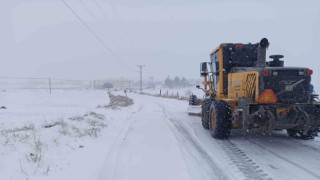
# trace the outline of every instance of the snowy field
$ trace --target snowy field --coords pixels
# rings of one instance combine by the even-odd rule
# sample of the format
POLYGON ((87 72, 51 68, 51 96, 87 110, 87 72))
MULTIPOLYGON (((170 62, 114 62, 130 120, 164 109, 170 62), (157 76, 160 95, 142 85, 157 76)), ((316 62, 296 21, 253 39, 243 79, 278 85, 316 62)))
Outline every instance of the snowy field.
MULTIPOLYGON (((51 95, 47 92, 35 91, 13 91, 0 93, 1 106, 7 107, 0 110, 0 159, 0 180, 18 180, 22 179, 37 180, 67 180, 71 179, 84 180, 174 180, 179 179, 183 180, 236 179, 320 179, 319 167, 320 163, 320 140, 317 136, 314 140, 307 141, 289 138, 284 131, 275 131, 271 136, 264 136, 259 133, 245 134, 240 131, 233 131, 230 140, 214 140, 201 125, 200 118, 196 116, 188 116, 186 112, 189 102, 132 93, 128 93, 128 97, 133 99, 134 104, 127 107, 107 108, 110 99, 106 91, 54 91, 51 95)), ((114 92, 115 95, 124 95, 123 91, 114 92)), ((182 94, 189 89, 176 90, 182 94)))
POLYGON ((177 97, 178 96, 184 98, 190 98, 188 97, 192 94, 196 95, 199 99, 203 97, 205 93, 201 89, 197 89, 194 84, 194 86, 192 86, 180 88, 170 89, 172 88, 159 87, 152 89, 146 89, 142 91, 145 93, 147 93, 153 95, 160 95, 160 91, 161 92, 161 96, 177 97))
POLYGON ((0 180, 11 179, 90 179, 95 170, 99 169, 99 165, 97 162, 101 161, 101 157, 107 152, 106 148, 110 146, 109 142, 104 140, 104 136, 113 136, 112 132, 103 131, 107 128, 117 130, 116 126, 120 125, 124 118, 119 111, 104 108, 109 102, 108 94, 104 91, 55 91, 50 95, 48 91, 11 91, 7 92, 2 92, 0 97, 1 105, 7 108, 0 111, 0 150, 1 154, 0 171, 0 180), (112 125, 113 116, 117 117, 117 125, 112 125))

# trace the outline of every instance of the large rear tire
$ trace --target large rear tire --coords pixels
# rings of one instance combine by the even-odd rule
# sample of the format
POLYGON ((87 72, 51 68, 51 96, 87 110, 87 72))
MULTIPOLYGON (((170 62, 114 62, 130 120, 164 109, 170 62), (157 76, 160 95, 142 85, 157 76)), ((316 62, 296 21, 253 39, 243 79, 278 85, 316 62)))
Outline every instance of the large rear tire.
POLYGON ((204 99, 203 103, 201 107, 201 119, 202 125, 204 129, 209 130, 209 122, 210 112, 210 108, 212 101, 213 100, 208 99, 204 99))
POLYGON ((210 117, 209 126, 210 132, 212 137, 218 139, 227 139, 229 138, 231 133, 232 124, 231 117, 232 119, 231 110, 229 104, 223 101, 216 101, 214 102, 213 102, 210 108, 210 117))

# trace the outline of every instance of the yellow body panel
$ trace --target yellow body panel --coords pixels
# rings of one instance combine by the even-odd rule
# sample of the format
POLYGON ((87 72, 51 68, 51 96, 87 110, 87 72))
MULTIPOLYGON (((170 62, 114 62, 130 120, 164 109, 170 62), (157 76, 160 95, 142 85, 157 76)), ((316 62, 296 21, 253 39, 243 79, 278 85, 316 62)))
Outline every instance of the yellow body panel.
POLYGON ((215 83, 211 81, 208 81, 207 77, 205 77, 204 84, 206 89, 208 84, 211 84, 217 87, 213 87, 211 88, 216 89, 216 98, 219 99, 231 99, 236 100, 236 102, 239 97, 246 97, 253 98, 253 100, 257 101, 259 94, 259 84, 258 86, 259 73, 255 71, 249 72, 237 73, 233 73, 225 74, 223 68, 224 70, 223 63, 223 50, 222 46, 218 46, 210 55, 217 52, 219 53, 219 77, 215 83), (224 92, 225 87, 224 86, 224 76, 228 76, 228 94, 227 96, 224 92))
MULTIPOLYGON (((251 103, 257 103, 259 95, 259 72, 257 71, 242 72, 232 73, 225 73, 224 66, 224 60, 223 43, 210 53, 210 58, 214 53, 218 53, 218 59, 219 63, 214 65, 218 65, 219 72, 214 72, 218 77, 213 79, 212 81, 208 80, 209 78, 205 76, 203 84, 206 90, 207 95, 211 96, 210 95, 215 92, 216 94, 216 99, 224 101, 228 103, 233 114, 235 110, 238 105, 238 99, 241 97, 252 99, 251 103), (224 82, 226 81, 225 77, 227 77, 228 83, 226 88, 224 82), (223 91, 228 87, 228 92, 223 91), (210 89, 210 84, 212 85, 210 89)), ((241 128, 242 126, 241 122, 235 119, 232 119, 232 129, 241 128)), ((215 120, 214 114, 210 115, 211 124, 214 124, 215 120)), ((215 61, 211 60, 211 63, 216 63, 215 61)), ((234 118, 238 117, 232 115, 234 118)))
POLYGON ((259 73, 255 71, 250 71, 252 72, 229 73, 228 76, 228 99, 231 99, 236 100, 241 97, 252 98, 253 101, 257 101, 259 94, 259 84, 258 86, 259 80, 259 73))
POLYGON ((223 50, 221 46, 219 48, 219 70, 220 68, 219 74, 219 78, 217 84, 217 98, 220 99, 226 98, 226 97, 223 91, 224 87, 223 86, 223 79, 224 73, 223 68, 224 70, 223 65, 223 50))

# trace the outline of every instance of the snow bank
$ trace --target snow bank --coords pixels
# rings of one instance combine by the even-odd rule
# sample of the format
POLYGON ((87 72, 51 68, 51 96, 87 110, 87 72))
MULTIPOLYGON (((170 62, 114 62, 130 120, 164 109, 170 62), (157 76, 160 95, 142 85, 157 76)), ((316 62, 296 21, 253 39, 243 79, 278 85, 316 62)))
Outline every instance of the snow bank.
POLYGON ((73 170, 78 170, 87 166, 78 158, 82 155, 93 154, 93 149, 87 148, 89 145, 93 147, 97 145, 91 140, 101 135, 101 131, 108 125, 108 117, 105 110, 96 107, 102 104, 106 105, 109 101, 107 93, 103 91, 55 91, 52 95, 44 91, 17 91, 13 92, 0 92, 1 105, 7 108, 0 111, 0 156, 2 160, 0 163, 0 179, 69 179, 75 171, 68 172, 71 165, 73 170))

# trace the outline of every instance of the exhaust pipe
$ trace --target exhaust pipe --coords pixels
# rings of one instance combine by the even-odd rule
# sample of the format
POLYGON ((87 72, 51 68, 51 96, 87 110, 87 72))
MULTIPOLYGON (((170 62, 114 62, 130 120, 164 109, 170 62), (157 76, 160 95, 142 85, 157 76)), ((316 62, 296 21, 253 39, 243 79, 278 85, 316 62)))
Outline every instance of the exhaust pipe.
POLYGON ((268 40, 267 38, 263 38, 263 40, 262 38, 259 44, 259 46, 257 50, 258 51, 257 58, 257 62, 256 67, 265 67, 267 66, 266 61, 266 49, 268 48, 269 44, 268 40))

